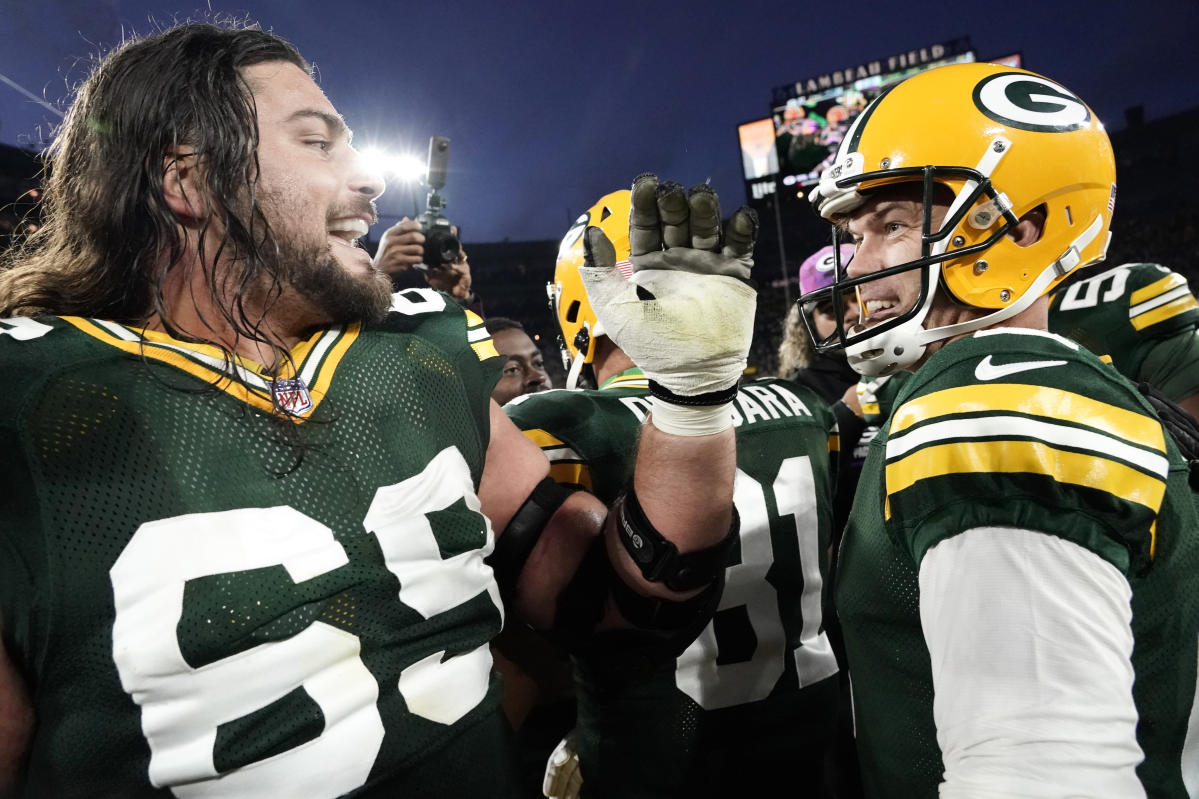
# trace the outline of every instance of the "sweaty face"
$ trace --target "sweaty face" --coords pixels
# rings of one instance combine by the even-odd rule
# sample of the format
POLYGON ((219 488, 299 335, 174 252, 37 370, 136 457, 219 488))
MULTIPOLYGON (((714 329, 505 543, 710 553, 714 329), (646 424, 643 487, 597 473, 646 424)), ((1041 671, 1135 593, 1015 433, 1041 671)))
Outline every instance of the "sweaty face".
POLYGON ((269 62, 244 68, 243 74, 252 89, 258 118, 258 203, 272 228, 278 248, 277 271, 283 282, 311 306, 317 321, 335 323, 382 318, 390 307, 390 279, 373 267, 368 253, 356 244, 377 218, 373 201, 384 190, 381 176, 369 170, 350 143, 350 132, 324 94, 303 70, 287 62, 269 62))
POLYGON ((493 336, 493 341, 499 354, 508 356, 500 379, 492 393, 492 397, 500 406, 520 395, 547 390, 550 386, 550 381, 544 367, 542 354, 527 334, 517 328, 497 331, 493 336))

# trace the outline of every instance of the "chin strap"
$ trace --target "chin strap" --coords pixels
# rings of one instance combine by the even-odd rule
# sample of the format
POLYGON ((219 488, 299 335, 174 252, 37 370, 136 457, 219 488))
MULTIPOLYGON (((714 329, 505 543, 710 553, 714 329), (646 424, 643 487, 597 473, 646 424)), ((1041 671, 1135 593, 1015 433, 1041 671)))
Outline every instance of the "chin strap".
POLYGON ((581 374, 584 363, 584 355, 580 352, 571 362, 569 371, 566 376, 564 387, 569 390, 573 390, 577 388, 579 378, 581 374))

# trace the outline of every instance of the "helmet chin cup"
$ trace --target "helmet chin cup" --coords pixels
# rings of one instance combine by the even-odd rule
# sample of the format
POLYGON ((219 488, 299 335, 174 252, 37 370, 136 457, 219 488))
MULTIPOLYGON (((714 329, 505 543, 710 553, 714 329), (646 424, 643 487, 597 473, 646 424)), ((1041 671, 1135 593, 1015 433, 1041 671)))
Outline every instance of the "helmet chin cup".
POLYGON ((921 359, 929 345, 921 341, 924 330, 921 325, 927 312, 927 306, 923 312, 876 336, 871 336, 845 348, 845 359, 854 370, 863 377, 879 377, 905 370, 921 359))

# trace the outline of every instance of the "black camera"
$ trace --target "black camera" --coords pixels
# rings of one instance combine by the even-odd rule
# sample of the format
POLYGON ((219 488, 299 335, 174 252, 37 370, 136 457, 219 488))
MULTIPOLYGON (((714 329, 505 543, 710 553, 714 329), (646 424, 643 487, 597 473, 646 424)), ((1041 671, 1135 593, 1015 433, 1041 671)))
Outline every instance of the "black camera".
POLYGON ((429 188, 426 210, 419 218, 422 233, 425 237, 423 264, 426 268, 443 267, 458 260, 460 245, 459 240, 452 231, 450 221, 440 214, 447 203, 438 191, 445 186, 450 141, 447 137, 431 136, 429 144, 425 185, 429 188))

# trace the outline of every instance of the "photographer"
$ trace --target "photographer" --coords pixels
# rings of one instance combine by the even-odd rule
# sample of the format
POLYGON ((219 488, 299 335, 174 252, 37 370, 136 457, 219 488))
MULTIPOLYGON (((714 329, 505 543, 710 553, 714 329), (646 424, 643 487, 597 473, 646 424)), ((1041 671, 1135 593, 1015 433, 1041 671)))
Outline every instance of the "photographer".
MULTIPOLYGON (((421 222, 405 217, 385 231, 380 240, 374 260, 375 267, 390 276, 394 284, 404 273, 413 268, 420 268, 429 287, 451 294, 460 304, 483 316, 481 301, 471 290, 472 279, 467 255, 459 240, 457 259, 451 262, 427 268, 421 266, 424 262, 425 237, 421 230, 421 222)), ((456 238, 459 234, 458 226, 451 226, 451 231, 456 238)))

